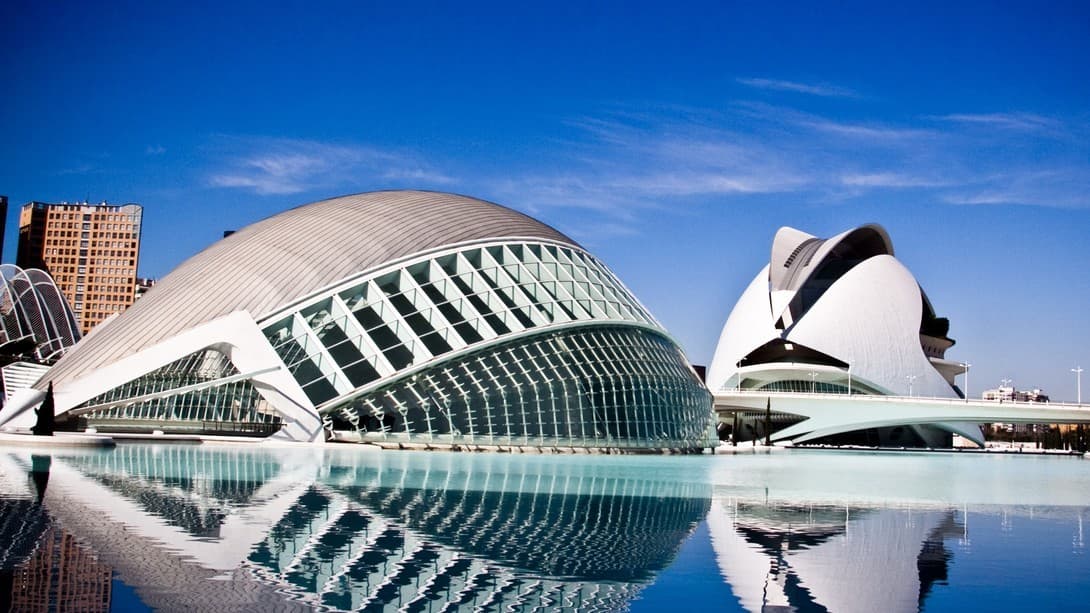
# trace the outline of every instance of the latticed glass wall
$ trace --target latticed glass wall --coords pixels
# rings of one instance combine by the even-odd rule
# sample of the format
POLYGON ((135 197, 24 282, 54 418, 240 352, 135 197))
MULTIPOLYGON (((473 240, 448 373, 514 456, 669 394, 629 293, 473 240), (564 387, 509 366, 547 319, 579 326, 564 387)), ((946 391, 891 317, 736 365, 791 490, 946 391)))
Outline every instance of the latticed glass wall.
POLYGON ((458 357, 335 407, 327 413, 331 429, 367 440, 508 445, 666 449, 702 447, 711 419, 711 396, 688 367, 679 349, 669 339, 643 328, 616 325, 573 328, 518 339, 458 357))
POLYGON ((238 370, 223 353, 207 348, 192 354, 89 400, 76 409, 87 409, 102 405, 107 406, 83 414, 89 425, 104 427, 155 427, 163 430, 268 434, 280 428, 280 418, 248 380, 234 380, 181 393, 174 393, 178 389, 204 384, 238 375, 238 370))
POLYGON ((418 260, 400 269, 361 280, 264 327, 268 339, 310 399, 317 406, 407 369, 478 344, 541 327, 591 321, 624 322, 658 326, 609 270, 591 256, 574 248, 545 243, 506 243, 465 249, 418 260))

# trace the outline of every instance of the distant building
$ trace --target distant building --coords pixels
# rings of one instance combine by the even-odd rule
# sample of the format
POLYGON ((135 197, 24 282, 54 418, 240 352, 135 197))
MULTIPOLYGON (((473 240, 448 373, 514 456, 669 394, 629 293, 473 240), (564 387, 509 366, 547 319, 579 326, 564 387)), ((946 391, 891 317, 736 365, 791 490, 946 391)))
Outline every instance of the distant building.
POLYGON ((146 278, 138 278, 136 280, 134 300, 142 297, 150 288, 154 286, 156 282, 154 279, 146 278))
POLYGON ((1049 402, 1049 396, 1042 391, 1039 387, 1032 390, 1017 390, 1012 386, 999 386, 998 388, 986 390, 982 393, 982 399, 985 400, 1019 402, 1049 402))
POLYGON ((94 326, 111 315, 125 310, 135 299, 142 216, 142 207, 137 204, 112 205, 108 204, 29 202, 21 209, 17 263, 21 268, 40 268, 49 272, 73 309, 83 334, 87 334, 94 326))
MULTIPOLYGON (((982 400, 1005 402, 1049 402, 1049 397, 1039 387, 1032 390, 1017 390, 1012 386, 1002 385, 994 389, 985 390, 982 394, 982 400)), ((993 429, 1015 434, 1025 434, 1039 431, 1043 428, 1047 429, 1047 425, 1032 424, 992 423, 993 429)))

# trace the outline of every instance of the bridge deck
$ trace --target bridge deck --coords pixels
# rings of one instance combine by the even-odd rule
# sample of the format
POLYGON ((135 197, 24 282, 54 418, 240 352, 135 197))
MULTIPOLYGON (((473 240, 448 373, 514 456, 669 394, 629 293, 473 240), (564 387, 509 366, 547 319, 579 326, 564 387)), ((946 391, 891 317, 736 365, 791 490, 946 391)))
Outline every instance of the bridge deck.
POLYGON ((725 415, 738 411, 763 411, 769 404, 773 412, 793 414, 808 418, 802 422, 772 434, 772 440, 796 439, 800 441, 852 430, 903 425, 951 422, 974 423, 1037 423, 1090 424, 1090 405, 1058 403, 1006 402, 950 398, 934 398, 887 396, 728 390, 714 394, 716 414, 725 415))

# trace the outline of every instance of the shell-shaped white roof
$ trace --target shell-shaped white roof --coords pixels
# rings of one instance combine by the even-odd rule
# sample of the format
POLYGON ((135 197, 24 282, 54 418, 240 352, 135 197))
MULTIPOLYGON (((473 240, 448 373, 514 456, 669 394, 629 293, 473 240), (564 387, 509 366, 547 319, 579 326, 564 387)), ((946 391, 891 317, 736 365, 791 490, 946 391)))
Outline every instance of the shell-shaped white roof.
POLYGON ((560 232, 521 213, 490 202, 454 194, 418 191, 384 191, 345 196, 304 205, 259 221, 215 243, 179 265, 130 308, 76 345, 46 376, 56 383, 71 379, 167 339, 191 327, 243 309, 258 319, 347 277, 417 253, 470 241, 509 238, 545 239, 579 246, 560 232))

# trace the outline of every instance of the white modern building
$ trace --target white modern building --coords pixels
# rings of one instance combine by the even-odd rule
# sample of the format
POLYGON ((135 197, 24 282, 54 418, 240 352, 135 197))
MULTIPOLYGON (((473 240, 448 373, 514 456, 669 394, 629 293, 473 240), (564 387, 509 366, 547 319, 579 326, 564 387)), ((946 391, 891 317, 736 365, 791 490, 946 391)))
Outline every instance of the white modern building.
POLYGON ((345 196, 301 206, 240 229, 184 262, 126 311, 98 327, 39 380, 0 412, 0 427, 27 427, 48 383, 54 383, 57 418, 101 431, 150 431, 271 435, 297 440, 367 441, 390 444, 629 449, 695 449, 706 445, 712 418, 711 398, 676 343, 606 266, 565 235, 516 211, 473 198, 433 192, 393 191, 345 196))
MULTIPOLYGON (((965 364, 945 359, 945 353, 955 342, 948 337, 949 321, 936 315, 926 294, 908 269, 896 259, 888 232, 878 225, 866 225, 824 240, 789 227, 780 228, 773 241, 770 263, 758 273, 738 301, 725 324, 707 376, 708 387, 714 394, 725 390, 911 396, 938 398, 961 398, 954 378, 965 371, 965 364)), ((956 433, 983 444, 979 425, 962 423, 905 424, 863 429, 841 419, 839 428, 824 433, 844 442, 914 446, 950 446, 951 434, 956 433)), ((749 424, 754 433, 761 431, 761 420, 749 424)))
POLYGON ((38 269, 25 269, 9 264, 2 264, 0 268, 0 354, 14 359, 22 358, 42 362, 51 362, 56 360, 82 337, 70 306, 48 273, 38 269))

